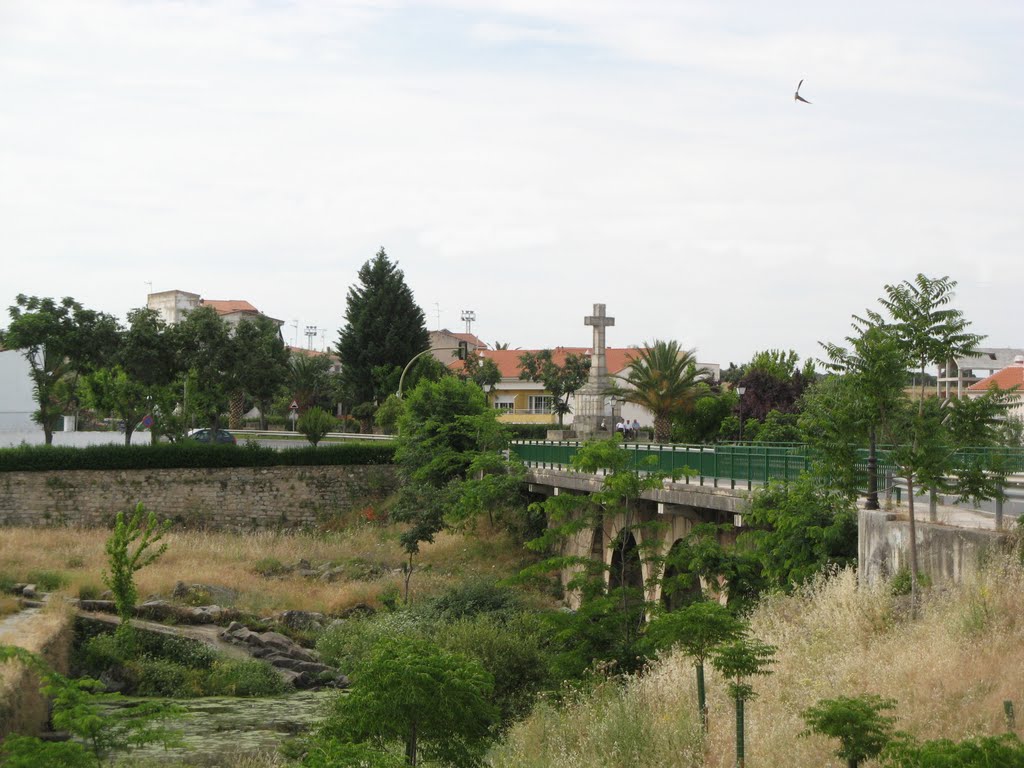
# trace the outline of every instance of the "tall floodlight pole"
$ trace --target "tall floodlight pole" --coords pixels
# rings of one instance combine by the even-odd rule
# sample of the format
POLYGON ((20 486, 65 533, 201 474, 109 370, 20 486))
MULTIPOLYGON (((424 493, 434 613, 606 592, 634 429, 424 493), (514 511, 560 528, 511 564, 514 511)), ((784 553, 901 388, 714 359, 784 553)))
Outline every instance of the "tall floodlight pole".
POLYGON ((471 333, 471 325, 476 319, 475 311, 471 310, 463 310, 461 313, 461 318, 466 324, 466 332, 467 334, 471 333))
POLYGON ((312 351, 312 342, 313 338, 317 335, 318 330, 317 326, 313 325, 306 325, 305 328, 305 334, 307 338, 307 348, 312 351))

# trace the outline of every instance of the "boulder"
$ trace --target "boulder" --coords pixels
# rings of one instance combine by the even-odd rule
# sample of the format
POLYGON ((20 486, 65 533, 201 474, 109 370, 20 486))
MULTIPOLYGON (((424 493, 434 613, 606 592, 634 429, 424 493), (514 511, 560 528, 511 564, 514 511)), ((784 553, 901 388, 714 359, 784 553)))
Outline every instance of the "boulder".
POLYGON ((237 591, 223 586, 204 584, 188 584, 178 581, 172 593, 173 598, 191 605, 201 605, 214 603, 222 605, 232 605, 238 597, 237 591))
POLYGON ((322 624, 326 617, 323 613, 295 610, 287 610, 277 615, 277 621, 286 626, 292 629, 301 630, 322 628, 322 624))
POLYGON ((84 611, 95 612, 116 613, 116 604, 111 600, 79 600, 78 607, 84 611))
POLYGON ((37 597, 37 589, 35 584, 25 584, 20 593, 22 597, 29 599, 33 599, 37 597))

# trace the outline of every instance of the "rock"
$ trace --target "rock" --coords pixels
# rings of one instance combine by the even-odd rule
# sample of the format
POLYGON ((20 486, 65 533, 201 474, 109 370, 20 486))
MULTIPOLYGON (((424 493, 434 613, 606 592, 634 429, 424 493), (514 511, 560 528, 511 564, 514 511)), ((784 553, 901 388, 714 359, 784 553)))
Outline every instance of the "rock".
POLYGON ((238 594, 236 590, 217 585, 201 584, 189 584, 179 581, 171 594, 175 599, 193 606, 213 604, 232 605, 237 598, 238 594))
POLYGON ((78 607, 84 611, 95 612, 116 613, 116 606, 113 600, 79 600, 78 607))
POLYGON ((33 599, 37 597, 36 585, 32 584, 27 584, 23 586, 20 594, 23 598, 33 599))
POLYGON ((328 583, 333 583, 343 578, 345 571, 343 567, 338 567, 334 568, 331 568, 322 572, 319 577, 319 580, 328 583))
POLYGON ((285 669, 279 669, 278 674, 287 682, 298 688, 300 686, 296 683, 302 675, 302 673, 296 671, 285 669))
POLYGON ((12 594, 17 595, 21 595, 24 589, 27 585, 23 583, 16 583, 12 585, 10 590, 12 594))
POLYGON ((312 629, 318 629, 322 627, 322 623, 326 618, 323 613, 295 610, 287 610, 277 616, 277 620, 282 624, 290 628, 299 630, 312 629))

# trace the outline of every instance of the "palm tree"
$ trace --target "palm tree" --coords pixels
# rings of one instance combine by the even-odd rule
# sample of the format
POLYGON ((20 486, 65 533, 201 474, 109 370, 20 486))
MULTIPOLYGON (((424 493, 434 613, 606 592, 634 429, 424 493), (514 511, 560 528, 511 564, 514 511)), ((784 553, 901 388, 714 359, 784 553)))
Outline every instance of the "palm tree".
POLYGON ((627 359, 631 369, 625 379, 626 387, 613 386, 611 394, 629 402, 642 406, 654 414, 655 441, 660 442, 669 442, 672 418, 677 414, 692 411, 701 379, 712 375, 707 368, 697 367, 695 350, 683 350, 677 342, 656 340, 651 344, 645 344, 634 357, 631 353, 627 359))

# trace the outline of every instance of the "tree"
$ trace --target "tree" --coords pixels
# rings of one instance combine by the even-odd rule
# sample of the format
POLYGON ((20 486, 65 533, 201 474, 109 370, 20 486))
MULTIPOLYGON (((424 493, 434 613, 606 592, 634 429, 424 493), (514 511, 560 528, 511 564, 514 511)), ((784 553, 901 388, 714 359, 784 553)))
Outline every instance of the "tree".
POLYGON ((739 399, 738 394, 731 390, 721 390, 702 381, 698 386, 692 411, 677 414, 673 419, 671 436, 672 442, 696 444, 716 442, 722 434, 724 422, 737 407, 739 399))
POLYGON ((266 316, 259 315, 254 318, 243 319, 236 327, 233 342, 236 351, 234 362, 236 367, 235 378, 243 393, 252 400, 260 412, 260 429, 267 429, 267 413, 288 377, 290 356, 281 336, 277 322, 266 316))
POLYGON ((150 512, 147 518, 143 505, 139 503, 131 516, 126 518, 124 512, 118 512, 114 528, 105 545, 109 570, 103 574, 103 581, 113 593, 116 610, 121 620, 119 630, 125 638, 130 637, 130 623, 138 595, 133 575, 159 558, 167 549, 166 542, 154 548, 169 528, 170 522, 159 524, 155 513, 150 512))
POLYGON ((853 451, 858 443, 866 441, 868 448, 867 477, 867 509, 878 509, 877 446, 878 433, 896 412, 903 397, 903 380, 908 360, 904 350, 890 327, 885 325, 867 325, 854 320, 855 335, 846 338, 850 350, 831 343, 821 343, 828 358, 825 364, 842 383, 832 382, 812 389, 804 399, 805 414, 800 423, 819 454, 818 467, 850 495, 856 495, 859 479, 853 469, 858 465, 853 451))
POLYGON ((700 379, 710 377, 708 369, 696 365, 695 350, 683 350, 676 341, 655 340, 652 344, 647 344, 635 355, 631 354, 626 358, 630 368, 625 380, 627 387, 615 386, 612 391, 617 396, 646 409, 654 415, 655 441, 664 443, 670 441, 672 419, 675 415, 692 411, 699 392, 700 379))
POLYGON ((407 766, 418 766, 421 759, 459 768, 480 765, 498 714, 489 700, 493 687, 493 678, 474 660, 444 651, 425 639, 412 636, 385 639, 353 673, 351 691, 335 699, 334 710, 320 729, 318 736, 351 743, 367 742, 383 753, 394 741, 404 744, 407 766))
POLYGON ((756 354, 744 368, 742 377, 736 382, 736 388, 744 390, 736 413, 743 423, 752 418, 762 423, 772 410, 784 414, 795 413, 801 395, 814 376, 813 364, 809 361, 802 367, 798 367, 799 357, 794 351, 766 350, 756 354))
POLYGON ((413 357, 429 348, 429 339, 422 310, 415 303, 412 292, 406 284, 403 273, 381 248, 374 258, 363 265, 358 274, 359 283, 348 290, 345 326, 340 332, 337 350, 342 362, 342 381, 353 403, 382 402, 395 388, 381 388, 379 370, 375 380, 374 369, 383 366, 390 370, 397 368, 399 373, 413 357))
POLYGON ((28 363, 38 409, 32 417, 43 427, 45 444, 52 444, 54 418, 69 408, 76 389, 75 381, 79 375, 98 369, 105 363, 116 345, 119 324, 111 315, 87 309, 68 296, 58 302, 50 298, 28 297, 20 293, 16 298, 16 305, 9 307, 10 325, 0 336, 0 344, 8 348, 20 350, 28 363), (65 396, 60 398, 60 383, 66 376, 72 379, 71 384, 64 388, 65 396))
POLYGON ((395 459, 404 482, 393 510, 393 519, 409 524, 399 537, 408 557, 406 568, 405 599, 409 602, 409 583, 421 542, 430 542, 447 524, 446 518, 464 519, 458 512, 480 507, 471 500, 476 489, 487 498, 488 474, 505 472, 508 464, 498 453, 507 445, 507 432, 497 421, 494 411, 486 406, 483 391, 475 384, 449 375, 438 381, 422 380, 409 394, 399 421, 399 434, 395 459))
POLYGON ((677 610, 657 616, 649 625, 647 636, 659 648, 677 647, 693 660, 696 672, 698 705, 703 731, 708 730, 708 715, 705 690, 704 664, 714 650, 722 644, 738 639, 746 629, 745 623, 738 619, 724 606, 717 602, 701 601, 677 610))
POLYGON ((712 665, 729 681, 729 689, 735 701, 736 723, 736 768, 743 768, 745 764, 744 721, 744 703, 754 697, 753 688, 747 680, 752 676, 769 674, 769 666, 773 663, 775 648, 754 638, 743 637, 716 647, 711 660, 712 665))
POLYGON ((760 561, 764 578, 775 588, 789 591, 794 586, 805 582, 823 569, 830 566, 843 567, 857 563, 857 514, 855 506, 845 494, 824 487, 806 473, 789 483, 772 482, 757 491, 751 499, 744 521, 751 529, 740 534, 740 544, 749 548, 760 561))
POLYGON ((314 407, 309 409, 300 416, 297 423, 297 430, 303 434, 314 447, 333 429, 337 427, 337 419, 319 407, 314 407))
POLYGON ((892 740, 894 718, 882 713, 896 707, 896 701, 871 694, 863 694, 855 697, 842 696, 832 699, 824 699, 803 711, 802 716, 807 726, 804 736, 814 733, 838 739, 841 744, 836 756, 847 761, 848 768, 856 768, 863 761, 877 757, 892 740))
POLYGON ((559 428, 563 426, 565 414, 570 413, 569 399, 587 380, 591 361, 589 356, 567 353, 561 366, 554 361, 552 350, 545 349, 535 353, 526 351, 519 357, 520 379, 541 382, 554 399, 553 409, 558 417, 559 428))
POLYGON ((220 417, 228 407, 230 394, 238 389, 236 356, 237 348, 232 341, 229 328, 213 307, 201 306, 190 311, 183 321, 171 328, 183 365, 190 373, 190 385, 186 394, 189 402, 185 408, 190 408, 200 415, 205 425, 212 429, 219 429, 220 417))
POLYGON ((328 356, 296 352, 288 359, 288 372, 286 378, 286 384, 290 391, 292 398, 301 412, 320 403, 331 388, 331 362, 328 356))

